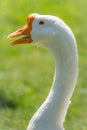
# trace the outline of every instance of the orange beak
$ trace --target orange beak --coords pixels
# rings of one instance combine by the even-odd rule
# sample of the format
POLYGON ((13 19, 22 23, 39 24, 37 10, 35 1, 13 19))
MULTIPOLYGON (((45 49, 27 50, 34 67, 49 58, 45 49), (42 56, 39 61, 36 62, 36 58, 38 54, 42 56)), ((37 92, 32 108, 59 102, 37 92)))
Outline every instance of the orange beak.
POLYGON ((31 36, 32 24, 32 23, 34 19, 34 14, 32 14, 28 16, 27 21, 27 25, 24 26, 19 29, 15 32, 11 34, 7 37, 7 39, 11 39, 14 38, 18 36, 24 36, 24 37, 15 41, 11 43, 11 45, 22 44, 28 44, 32 42, 33 41, 31 36))

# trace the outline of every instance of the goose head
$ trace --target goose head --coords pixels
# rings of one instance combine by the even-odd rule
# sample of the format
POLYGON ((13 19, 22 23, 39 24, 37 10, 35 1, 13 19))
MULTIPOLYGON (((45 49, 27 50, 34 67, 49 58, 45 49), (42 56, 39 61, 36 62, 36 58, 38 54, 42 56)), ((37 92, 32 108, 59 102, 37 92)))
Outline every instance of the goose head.
POLYGON ((34 44, 39 43, 44 44, 42 43, 47 44, 45 43, 49 44, 48 43, 50 44, 52 40, 54 44, 55 38, 60 41, 60 39, 64 38, 63 37, 64 27, 63 28, 64 24, 63 21, 56 17, 57 16, 44 15, 34 14, 30 14, 27 18, 27 24, 16 31, 8 36, 8 39, 10 39, 14 38, 18 36, 23 36, 23 37, 13 42, 12 41, 12 45, 21 44, 32 44, 30 43, 34 44))

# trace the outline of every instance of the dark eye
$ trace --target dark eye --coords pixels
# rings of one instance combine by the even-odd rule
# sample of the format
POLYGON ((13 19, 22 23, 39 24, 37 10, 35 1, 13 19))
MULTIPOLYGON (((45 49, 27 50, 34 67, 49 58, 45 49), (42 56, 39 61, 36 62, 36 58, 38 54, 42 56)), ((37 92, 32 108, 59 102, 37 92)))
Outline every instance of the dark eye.
POLYGON ((43 25, 44 23, 44 21, 39 21, 39 25, 43 25))

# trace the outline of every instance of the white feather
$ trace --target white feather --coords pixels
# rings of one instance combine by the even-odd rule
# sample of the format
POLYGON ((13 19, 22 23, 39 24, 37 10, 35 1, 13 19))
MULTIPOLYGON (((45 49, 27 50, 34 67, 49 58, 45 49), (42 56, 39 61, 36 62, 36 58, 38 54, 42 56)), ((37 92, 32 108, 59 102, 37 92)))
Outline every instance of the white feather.
POLYGON ((39 109, 34 115, 31 120, 28 126, 27 130, 64 130, 63 125, 68 107, 69 107, 71 97, 75 87, 77 79, 78 73, 78 58, 76 42, 73 34, 70 28, 60 19, 54 16, 46 15, 41 15, 37 14, 36 13, 35 18, 32 24, 32 30, 31 35, 33 40, 33 44, 40 43, 51 52, 54 58, 55 66, 55 74, 53 82, 52 87, 48 96, 44 103, 43 103, 39 109), (42 26, 41 24, 40 26, 39 21, 43 21, 44 23, 42 26))

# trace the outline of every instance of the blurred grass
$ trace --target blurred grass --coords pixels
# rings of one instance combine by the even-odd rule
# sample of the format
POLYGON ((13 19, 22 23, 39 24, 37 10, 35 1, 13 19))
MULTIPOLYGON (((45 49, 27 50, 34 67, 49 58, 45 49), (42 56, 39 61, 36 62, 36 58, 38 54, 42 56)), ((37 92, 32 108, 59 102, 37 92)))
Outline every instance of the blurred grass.
POLYGON ((71 104, 66 118, 65 125, 66 130, 87 130, 87 81, 86 83, 87 77, 87 23, 87 19, 86 15, 87 9, 87 0, 64 0, 66 1, 60 0, 24 0, 26 1, 18 0, 13 1, 9 0, 1 1, 0 2, 0 61, 1 59, 0 66, 0 130, 22 130, 26 129, 28 122, 32 116, 45 99, 49 91, 52 82, 54 70, 54 64, 53 60, 51 56, 44 48, 26 45, 24 46, 17 46, 13 47, 9 46, 9 42, 6 38, 9 34, 17 29, 26 23, 26 19, 27 15, 33 12, 44 14, 49 14, 58 16, 64 20, 72 29, 76 37, 78 45, 79 55, 79 77, 77 85, 74 93, 72 99, 72 104, 71 104))

